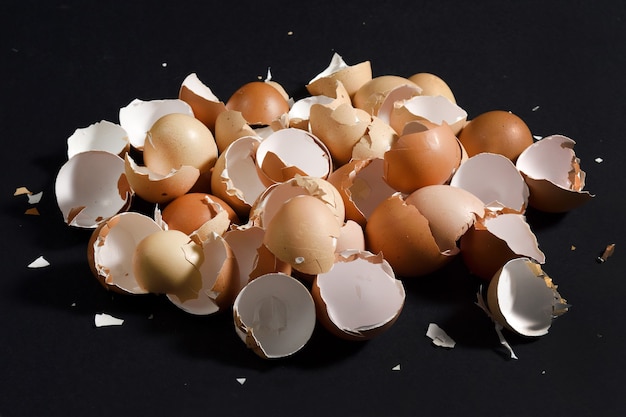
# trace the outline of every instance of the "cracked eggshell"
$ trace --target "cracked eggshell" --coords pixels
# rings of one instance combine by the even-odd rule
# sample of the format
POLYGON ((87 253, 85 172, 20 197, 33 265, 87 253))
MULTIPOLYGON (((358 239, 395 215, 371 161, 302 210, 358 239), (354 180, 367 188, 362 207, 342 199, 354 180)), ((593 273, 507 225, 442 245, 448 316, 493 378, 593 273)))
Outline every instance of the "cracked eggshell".
POLYGON ((215 164, 218 156, 217 146, 211 132, 201 121, 190 115, 178 113, 173 113, 161 117, 151 126, 146 135, 143 152, 144 165, 156 173, 166 175, 173 170, 177 170, 184 166, 191 166, 198 169, 201 175, 209 172, 215 164))
POLYGON ((406 126, 404 132, 391 146, 390 150, 384 153, 384 180, 394 189, 407 194, 427 185, 436 185, 443 184, 449 181, 461 163, 462 151, 452 130, 445 122, 441 125, 427 125, 417 122, 412 122, 406 126))
POLYGON ((402 282, 396 278, 392 268, 381 254, 375 255, 366 251, 345 251, 337 254, 336 261, 328 272, 316 275, 311 291, 320 323, 333 334, 343 339, 359 341, 368 340, 378 336, 386 331, 394 323, 401 313, 405 299, 405 291, 402 282))
POLYGON ((453 103, 457 103, 452 91, 447 83, 441 78, 433 73, 421 72, 411 75, 408 79, 418 85, 422 90, 421 95, 428 96, 441 96, 445 97, 453 103))
POLYGON ((87 127, 76 129, 74 133, 67 139, 67 151, 68 159, 78 153, 95 150, 108 152, 119 156, 123 158, 130 148, 130 144, 127 133, 120 125, 104 120, 102 120, 87 127))
POLYGON ((509 260, 520 257, 528 257, 543 265, 545 261, 545 256, 539 248, 537 239, 523 215, 515 213, 490 212, 483 218, 478 219, 473 226, 460 239, 460 249, 463 260, 471 273, 485 280, 491 280, 495 273, 509 260))
POLYGON ((88 151, 77 154, 64 163, 58 172, 55 182, 55 192, 57 203, 63 215, 65 221, 68 225, 83 228, 96 228, 99 223, 120 212, 126 211, 130 206, 133 195, 133 191, 124 169, 124 160, 118 156, 104 151, 88 151))
POLYGON ((494 153, 503 155, 514 162, 524 149, 533 144, 533 137, 529 128, 525 122, 518 116, 510 112, 501 110, 494 110, 483 113, 471 120, 467 122, 458 134, 458 137, 470 157, 482 152, 494 153))
POLYGON ((487 304, 494 319, 504 327, 522 336, 531 337, 537 337, 547 334, 554 319, 568 310, 569 306, 557 291, 557 287, 537 263, 527 258, 516 258, 506 263, 495 275, 489 284, 487 295, 487 304))
POLYGON ((419 86, 406 78, 394 75, 383 75, 374 78, 362 85, 352 98, 353 105, 368 112, 371 116, 377 116, 379 109, 390 92, 399 86, 406 85, 419 89, 419 86))
POLYGON ((365 133, 357 143, 352 147, 352 159, 362 160, 365 159, 384 158, 384 153, 390 149, 392 144, 397 140, 398 136, 395 131, 386 123, 377 117, 372 117, 371 123, 368 126, 365 133))
POLYGON ((252 81, 242 86, 232 94, 226 103, 226 109, 241 112, 243 116, 250 126, 264 125, 268 125, 289 111, 289 102, 276 87, 264 81, 252 81))
POLYGON ((384 161, 378 157, 373 159, 353 160, 337 169, 329 176, 328 180, 339 192, 344 202, 346 214, 346 218, 355 221, 364 228, 367 220, 378 204, 396 192, 395 190, 388 185, 383 176, 384 161))
POLYGON ((303 348, 310 339, 316 324, 315 304, 308 289, 296 279, 282 273, 272 273, 258 277, 246 285, 237 296, 233 305, 233 316, 236 332, 244 343, 258 355, 265 359, 273 359, 286 357, 294 354, 303 348))
POLYGON ((255 136, 245 136, 234 141, 218 158, 211 177, 211 188, 212 194, 225 201, 237 214, 242 219, 248 217, 252 205, 266 188, 259 176, 255 158, 256 152, 261 140, 255 136))
POLYGON ((266 138, 262 140, 256 150, 256 160, 258 176, 266 187, 272 184, 286 181, 292 178, 297 174, 325 179, 332 171, 332 160, 329 150, 315 135, 300 129, 288 128, 274 132, 266 138))
POLYGON ((565 212, 580 206, 593 198, 592 194, 583 190, 585 183, 585 172, 581 170, 579 157, 577 158, 573 149, 575 144, 574 140, 562 135, 551 135, 536 142, 523 151, 516 163, 517 168, 522 174, 530 190, 529 205, 541 211, 556 213, 565 212))
POLYGON ((139 150, 143 150, 146 133, 154 123, 161 117, 167 114, 174 113, 181 113, 193 116, 193 112, 190 105, 182 100, 178 99, 172 99, 150 100, 146 101, 138 99, 135 99, 126 106, 119 109, 119 121, 121 126, 128 134, 130 144, 135 148, 139 150))
POLYGON ((419 86, 411 84, 402 84, 395 87, 388 92, 380 106, 377 113, 377 117, 393 128, 398 133, 402 133, 402 129, 404 122, 400 128, 400 129, 395 128, 391 123, 391 118, 397 103, 402 103, 416 96, 420 95, 422 90, 419 86))
POLYGON ((327 95, 331 91, 338 80, 342 84, 350 97, 353 97, 361 87, 372 79, 372 71, 370 61, 365 61, 351 66, 346 64, 342 57, 335 52, 328 67, 308 82, 306 88, 311 95, 327 95))
POLYGON ((292 105, 288 114, 289 122, 288 127, 298 128, 309 131, 309 127, 311 108, 315 105, 321 105, 331 109, 335 109, 343 104, 347 104, 351 106, 351 99, 342 83, 338 81, 334 81, 334 83, 330 83, 328 90, 322 94, 313 96, 305 97, 297 101, 292 105))
POLYGON ((137 165, 128 153, 125 158, 125 173, 132 189, 138 196, 147 201, 153 203, 166 203, 188 192, 194 185, 200 176, 200 172, 197 168, 190 166, 183 166, 165 175, 158 174, 146 167, 137 165))
POLYGON ((191 108, 194 116, 209 128, 213 132, 215 132, 215 124, 218 115, 226 110, 225 104, 217 98, 210 88, 203 83, 198 77, 196 73, 190 73, 183 81, 180 88, 178 98, 188 104, 191 108))
POLYGON ((197 229, 209 227, 211 231, 221 234, 226 231, 231 224, 239 222, 239 218, 233 209, 225 202, 216 196, 206 193, 188 193, 178 197, 166 205, 162 211, 162 219, 167 225, 168 229, 179 230, 189 235, 199 230, 197 229), (207 225, 208 222, 218 223, 221 225, 214 228, 207 225))
POLYGON ((188 313, 196 315, 210 315, 230 308, 239 290, 239 273, 237 261, 230 246, 223 237, 214 233, 202 241, 191 239, 195 244, 194 249, 200 248, 199 259, 193 262, 198 271, 200 279, 199 287, 193 288, 191 295, 183 294, 177 291, 166 293, 168 299, 175 305, 188 313))
POLYGON ((495 210, 508 209, 523 214, 528 204, 529 194, 529 189, 521 174, 513 163, 503 155, 490 153, 480 153, 468 159, 460 165, 450 181, 450 185, 465 189, 480 198, 488 209, 495 210))
POLYGON ((144 294, 148 292, 138 284, 133 272, 133 257, 137 244, 147 236, 163 229, 151 218, 136 212, 125 212, 116 215, 104 221, 93 231, 87 247, 87 259, 93 274, 106 289, 125 294, 144 294))
POLYGON ((465 125, 467 120, 467 112, 444 96, 438 96, 420 95, 401 101, 396 101, 389 115, 389 125, 401 134, 407 122, 425 120, 438 125, 445 123, 450 126, 454 134, 457 135, 465 125))
POLYGON ((336 249, 341 227, 331 209, 322 201, 315 197, 307 195, 299 195, 288 200, 278 209, 265 229, 264 243, 271 252, 279 259, 290 264, 294 270, 310 275, 326 272, 331 268, 334 261, 334 254, 336 249))
POLYGON ((257 136, 254 129, 250 127, 240 111, 227 110, 217 115, 215 130, 215 139, 218 149, 219 155, 227 149, 229 145, 237 139, 248 136, 257 136))

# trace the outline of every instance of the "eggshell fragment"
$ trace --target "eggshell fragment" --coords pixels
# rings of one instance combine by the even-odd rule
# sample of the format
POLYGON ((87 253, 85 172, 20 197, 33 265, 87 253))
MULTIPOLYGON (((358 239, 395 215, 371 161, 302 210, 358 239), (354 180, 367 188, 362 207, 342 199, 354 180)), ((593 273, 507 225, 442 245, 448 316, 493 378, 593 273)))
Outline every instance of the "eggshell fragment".
POLYGON ((294 354, 303 348, 310 339, 316 324, 315 306, 309 290, 296 279, 282 273, 271 273, 259 277, 247 284, 238 295, 233 304, 233 313, 235 328, 237 333, 243 342, 259 356, 266 359, 273 359, 286 357, 294 354))
POLYGON ((118 156, 104 151, 87 151, 75 155, 62 165, 58 173, 55 183, 55 191, 57 202, 65 221, 68 225, 82 228, 95 228, 102 221, 122 211, 126 211, 130 206, 133 194, 132 190, 124 170, 124 160, 118 156))
POLYGON ((135 99, 126 106, 119 109, 119 121, 122 128, 127 132, 130 143, 136 149, 142 150, 145 143, 146 133, 154 123, 161 117, 167 114, 174 113, 181 113, 193 116, 193 112, 190 105, 182 100, 178 99, 172 99, 150 100, 146 101, 138 99, 135 99))
POLYGON ((367 159, 384 158, 384 153, 389 150, 392 144, 397 140, 398 136, 395 131, 386 123, 377 117, 372 117, 371 123, 367 127, 366 131, 359 141, 352 147, 352 159, 362 160, 367 159))
POLYGON ((522 336, 535 337, 547 334, 555 318, 567 312, 569 306, 557 291, 557 287, 541 268, 538 264, 527 258, 516 258, 506 263, 490 282, 487 295, 487 304, 494 319, 506 328, 522 336))
POLYGON ((126 152, 130 149, 130 143, 126 132, 120 125, 104 120, 102 120, 87 127, 76 129, 72 135, 67 139, 67 151, 68 159, 78 153, 95 150, 104 151, 123 157, 126 152))
POLYGON ((178 98, 188 103, 192 110, 195 117, 203 123, 213 132, 215 132, 215 124, 218 115, 226 110, 225 104, 217 98, 210 88, 203 83, 198 77, 196 73, 190 73, 183 81, 180 88, 178 98))
POLYGON ((375 255, 366 251, 345 251, 337 254, 336 261, 331 269, 327 273, 318 274, 313 283, 312 294, 320 322, 331 332, 339 337, 350 340, 369 340, 383 333, 396 321, 402 310, 405 298, 404 286, 401 281, 396 279, 392 268, 382 255, 375 255))
POLYGON ((332 89, 336 81, 341 82, 344 86, 350 97, 353 97, 356 92, 366 83, 372 79, 372 71, 370 62, 366 61, 351 66, 347 64, 339 54, 334 53, 328 67, 323 71, 310 80, 306 87, 310 94, 315 95, 322 95, 327 94, 329 89, 332 89))
POLYGON ((562 135, 551 135, 536 142, 523 151, 517 161, 516 166, 522 174, 530 190, 529 205, 541 211, 557 213, 565 212, 582 205, 594 197, 587 191, 583 191, 586 173, 580 169, 580 159, 577 158, 573 149, 575 142, 571 139, 562 135))
POLYGON ((455 135, 459 133, 466 123, 467 119, 467 112, 444 96, 433 96, 423 95, 413 97, 403 101, 396 101, 389 117, 389 123, 397 132, 401 133, 408 122, 415 120, 427 120, 440 126, 444 122, 450 126, 455 135))

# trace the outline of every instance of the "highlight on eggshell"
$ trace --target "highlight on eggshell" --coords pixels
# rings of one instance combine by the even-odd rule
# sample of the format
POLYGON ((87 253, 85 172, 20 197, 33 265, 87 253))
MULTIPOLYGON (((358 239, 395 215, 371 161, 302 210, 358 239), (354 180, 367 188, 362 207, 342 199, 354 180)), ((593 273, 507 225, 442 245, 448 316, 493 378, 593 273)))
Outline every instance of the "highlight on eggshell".
POLYGON ((199 79, 196 73, 190 73, 183 81, 179 90, 178 98, 188 104, 191 108, 194 116, 208 127, 214 134, 217 116, 226 110, 225 104, 212 92, 212 90, 199 79))
POLYGON ((127 132, 118 124, 106 120, 102 120, 83 128, 77 128, 74 132, 67 140, 67 155, 68 159, 78 153, 95 150, 104 151, 117 155, 123 158, 126 152, 130 151, 130 143, 127 132))

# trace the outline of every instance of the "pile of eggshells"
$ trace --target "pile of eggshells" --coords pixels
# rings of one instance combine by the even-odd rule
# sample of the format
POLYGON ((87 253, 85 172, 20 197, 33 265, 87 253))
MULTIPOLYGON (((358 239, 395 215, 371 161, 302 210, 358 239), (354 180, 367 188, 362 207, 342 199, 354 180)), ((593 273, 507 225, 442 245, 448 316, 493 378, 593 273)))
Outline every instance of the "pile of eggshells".
POLYGON ((524 215, 528 206, 547 212, 566 212, 593 198, 583 189, 585 177, 573 150, 574 140, 558 134, 535 140, 526 124, 513 113, 494 109, 469 120, 447 84, 435 74, 417 73, 407 78, 394 75, 373 76, 369 60, 350 67, 335 53, 328 67, 305 85, 310 95, 296 101, 269 76, 244 84, 224 103, 194 73, 184 78, 177 98, 145 101, 137 99, 119 110, 119 124, 104 120, 76 131, 68 139, 68 159, 58 172, 55 187, 57 201, 67 225, 93 230, 87 249, 90 269, 106 289, 126 294, 163 294, 177 307, 196 316, 232 311, 235 330, 247 346, 263 358, 281 358, 299 351, 310 338, 317 322, 340 338, 365 341, 384 332, 397 320, 406 299, 403 281, 425 276, 439 269, 460 254, 470 272, 487 283, 486 306, 495 322, 518 334, 531 337, 545 334, 556 316, 567 310, 567 305, 541 267, 546 260, 524 215), (135 197, 155 210, 133 210, 135 197))

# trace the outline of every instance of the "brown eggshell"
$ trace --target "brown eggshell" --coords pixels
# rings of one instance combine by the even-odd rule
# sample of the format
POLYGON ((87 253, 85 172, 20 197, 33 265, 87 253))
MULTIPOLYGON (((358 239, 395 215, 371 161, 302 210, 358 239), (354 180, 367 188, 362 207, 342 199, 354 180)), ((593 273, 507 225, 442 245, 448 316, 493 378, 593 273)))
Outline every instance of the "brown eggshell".
POLYGON ((226 103, 227 110, 235 110, 241 112, 245 120, 251 125, 268 125, 273 121, 289 111, 289 103, 275 87, 263 81, 253 81, 244 85, 237 90, 233 94, 226 103))
POLYGON ((368 112, 371 116, 377 116, 380 107, 391 90, 399 86, 406 84, 419 88, 416 84, 406 78, 394 75, 383 75, 374 78, 362 85, 353 97, 353 105, 368 112))
POLYGON ((221 199, 213 195, 206 193, 187 193, 175 199, 166 205, 162 212, 162 218, 168 226, 170 230, 174 229, 179 230, 189 235, 201 227, 203 224, 212 219, 221 211, 225 211, 230 223, 238 223, 239 219, 234 210, 225 202, 221 199))
POLYGON ((208 127, 213 132, 215 132, 215 124, 217 116, 226 110, 225 104, 219 100, 207 86, 203 84, 195 73, 192 73, 187 76, 181 85, 179 92, 179 99, 184 101, 190 105, 194 116, 208 127))
POLYGON ((491 280, 494 275, 506 262, 519 256, 512 251, 504 240, 500 239, 478 224, 474 224, 460 239, 460 249, 463 260, 465 264, 471 273, 487 281, 491 280))

